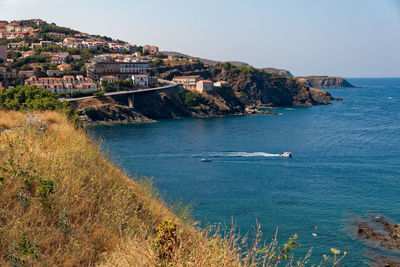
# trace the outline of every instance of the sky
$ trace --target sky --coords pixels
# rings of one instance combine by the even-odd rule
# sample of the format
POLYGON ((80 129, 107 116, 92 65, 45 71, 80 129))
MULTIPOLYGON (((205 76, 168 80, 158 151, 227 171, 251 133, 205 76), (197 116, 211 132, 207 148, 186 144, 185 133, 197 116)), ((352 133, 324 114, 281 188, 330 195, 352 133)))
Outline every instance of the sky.
POLYGON ((327 75, 347 77, 400 77, 400 0, 139 0, 0 0, 0 20, 9 20, 39 18, 88 33, 104 35, 141 45, 150 44, 159 46, 161 51, 178 51, 193 56, 222 61, 234 60, 246 62, 255 67, 271 67, 287 69, 297 76, 312 75, 327 75))

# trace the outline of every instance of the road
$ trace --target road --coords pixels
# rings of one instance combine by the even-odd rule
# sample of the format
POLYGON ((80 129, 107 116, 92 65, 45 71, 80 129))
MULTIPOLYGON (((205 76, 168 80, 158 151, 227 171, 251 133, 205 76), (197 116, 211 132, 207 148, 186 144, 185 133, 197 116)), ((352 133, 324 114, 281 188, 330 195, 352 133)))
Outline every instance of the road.
MULTIPOLYGON (((138 89, 129 91, 125 91, 109 92, 104 94, 104 96, 111 96, 128 94, 132 94, 146 92, 156 91, 169 89, 179 85, 171 81, 158 79, 160 80, 158 81, 167 85, 159 87, 138 89)), ((87 97, 69 98, 60 98, 60 101, 65 102, 72 102, 77 101, 94 98, 99 97, 97 96, 85 96, 87 97)))

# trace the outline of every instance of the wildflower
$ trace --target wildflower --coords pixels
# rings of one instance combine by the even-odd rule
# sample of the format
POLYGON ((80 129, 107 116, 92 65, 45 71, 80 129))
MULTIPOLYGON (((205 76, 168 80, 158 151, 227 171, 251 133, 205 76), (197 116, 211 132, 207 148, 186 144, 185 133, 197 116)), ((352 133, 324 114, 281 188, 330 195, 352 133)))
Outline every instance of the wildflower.
POLYGON ((324 254, 323 256, 325 261, 328 259, 327 255, 324 254))
POLYGON ((348 252, 344 251, 344 256, 348 254, 346 253, 348 252))
POLYGON ((341 251, 334 248, 331 248, 331 252, 336 255, 337 255, 341 253, 341 251))

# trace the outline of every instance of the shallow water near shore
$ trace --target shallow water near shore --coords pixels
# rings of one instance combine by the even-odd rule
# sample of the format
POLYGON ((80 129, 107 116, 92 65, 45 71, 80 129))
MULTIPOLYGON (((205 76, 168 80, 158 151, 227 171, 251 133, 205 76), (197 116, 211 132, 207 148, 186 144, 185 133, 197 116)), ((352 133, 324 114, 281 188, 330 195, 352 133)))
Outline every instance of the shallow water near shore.
POLYGON ((399 206, 400 202, 400 79, 348 79, 359 88, 327 89, 333 96, 346 100, 332 105, 277 110, 282 116, 259 115, 204 119, 163 120, 155 124, 92 127, 89 131, 97 137, 102 137, 113 155, 132 176, 136 174, 152 177, 165 198, 194 204, 194 215, 202 224, 225 223, 229 225, 232 220, 240 227, 242 233, 252 232, 257 221, 261 224, 264 235, 269 240, 279 226, 279 240, 283 242, 297 232, 302 247, 296 249, 297 254, 305 255, 309 248, 314 247, 311 263, 319 263, 323 254, 329 254, 332 247, 349 253, 344 262, 346 266, 359 266, 364 264, 370 251, 368 245, 358 242, 352 226, 353 219, 374 212, 382 214, 400 222, 399 206), (281 158, 278 154, 287 151, 293 152, 293 158, 281 158), (213 160, 208 163, 199 161, 205 157, 213 160), (312 236, 313 231, 317 233, 317 237, 312 236))

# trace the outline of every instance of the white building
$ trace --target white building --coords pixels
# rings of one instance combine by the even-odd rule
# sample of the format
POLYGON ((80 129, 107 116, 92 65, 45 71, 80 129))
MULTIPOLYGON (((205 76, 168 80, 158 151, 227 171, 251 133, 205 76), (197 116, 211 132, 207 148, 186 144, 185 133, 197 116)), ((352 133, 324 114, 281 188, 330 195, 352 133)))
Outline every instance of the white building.
POLYGON ((213 85, 212 81, 208 80, 201 80, 196 83, 196 91, 200 92, 200 93, 212 91, 213 89, 213 85))
POLYGON ((132 75, 132 77, 133 83, 142 87, 148 87, 149 83, 149 76, 147 75, 132 75))
POLYGON ((104 76, 100 78, 100 82, 104 82, 102 81, 109 82, 113 82, 118 80, 119 79, 115 76, 104 76))
POLYGON ((180 84, 182 84, 184 88, 188 90, 192 89, 196 89, 196 86, 197 82, 201 80, 201 77, 198 75, 194 76, 178 76, 174 77, 173 82, 180 84))
POLYGON ((214 83, 214 87, 228 87, 230 86, 228 82, 224 81, 219 81, 214 83))

